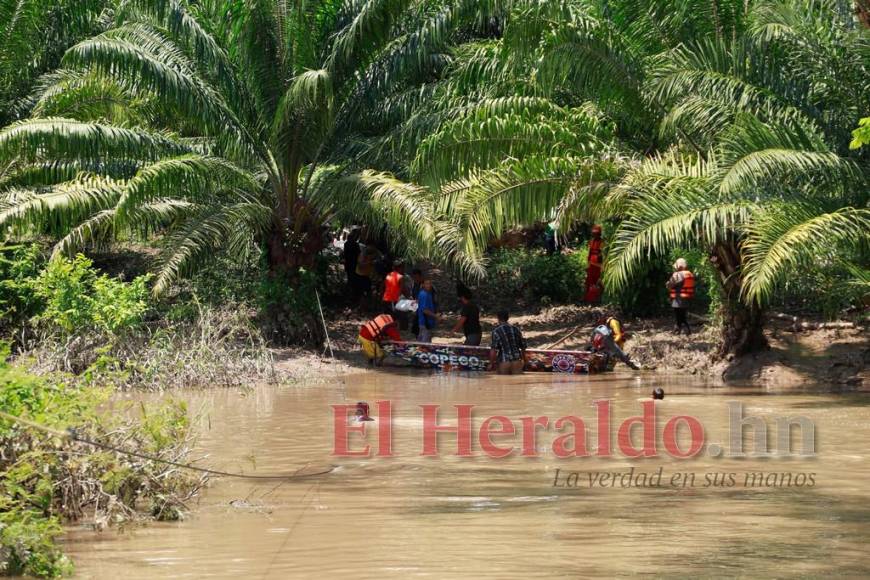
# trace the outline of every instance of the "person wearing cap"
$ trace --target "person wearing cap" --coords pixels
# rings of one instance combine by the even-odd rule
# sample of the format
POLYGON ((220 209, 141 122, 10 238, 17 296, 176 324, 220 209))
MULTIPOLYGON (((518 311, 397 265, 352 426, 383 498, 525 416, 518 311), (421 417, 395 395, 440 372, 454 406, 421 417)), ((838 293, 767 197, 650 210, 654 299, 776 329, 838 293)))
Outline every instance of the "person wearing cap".
POLYGON ((399 332, 395 321, 391 315, 386 314, 382 314, 362 325, 359 333, 358 340, 362 348, 364 354, 368 360, 370 365, 380 366, 385 358, 386 354, 380 344, 383 340, 401 341, 401 336, 399 332))
POLYGON ((584 301, 590 303, 596 303, 600 301, 603 289, 600 279, 602 274, 603 254, 603 247, 602 230, 601 226, 596 224, 592 228, 592 237, 589 242, 589 250, 587 262, 587 272, 585 284, 585 290, 584 301))
POLYGON ((692 332, 687 318, 688 308, 695 293, 695 276, 688 268, 687 261, 683 258, 678 258, 673 265, 674 271, 672 275, 666 283, 675 317, 675 333, 679 335, 684 331, 687 336, 692 332))

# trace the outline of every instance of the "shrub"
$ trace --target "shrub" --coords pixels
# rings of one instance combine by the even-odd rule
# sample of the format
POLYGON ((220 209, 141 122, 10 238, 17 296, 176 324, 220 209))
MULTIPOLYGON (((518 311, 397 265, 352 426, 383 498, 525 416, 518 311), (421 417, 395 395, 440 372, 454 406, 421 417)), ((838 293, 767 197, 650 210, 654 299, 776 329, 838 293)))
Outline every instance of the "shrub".
POLYGON ((37 510, 23 508, 5 498, 0 498, 0 574, 5 576, 22 575, 50 578, 68 575, 72 572, 72 564, 56 544, 56 539, 63 531, 58 518, 45 516, 37 510))
MULTIPOLYGON (((75 520, 92 513, 96 525, 140 518, 140 508, 158 519, 177 519, 184 501, 198 491, 204 480, 179 471, 174 467, 95 449, 16 422, 0 419, 0 573, 53 577, 68 573, 71 567, 55 542, 62 521, 75 520)), ((108 390, 76 387, 48 378, 37 377, 3 362, 9 346, 4 346, 0 359, 0 410, 61 431, 71 426, 84 436, 123 448, 137 449, 174 461, 183 461, 189 449, 187 408, 181 403, 168 402, 157 407, 141 407, 141 416, 137 419, 131 408, 109 413, 101 411, 109 396, 108 390)))
POLYGON ((580 253, 547 255, 541 250, 518 248, 516 249, 500 249, 492 253, 487 269, 487 275, 478 287, 481 302, 491 309, 515 304, 519 301, 531 304, 566 302, 581 299, 584 291, 585 269, 583 258, 580 253))
POLYGON ((98 330, 113 335, 139 325, 148 309, 147 276, 141 276, 128 283, 99 274, 92 266, 92 261, 80 254, 71 260, 67 259, 52 260, 33 282, 34 293, 44 302, 44 308, 36 319, 68 334, 78 331, 98 330))
POLYGON ((38 274, 45 262, 44 248, 36 243, 8 246, 0 246, 0 333, 9 334, 41 310, 42 300, 36 295, 32 281, 38 274))
POLYGON ((259 286, 258 299, 261 326, 267 339, 276 344, 320 344, 323 339, 317 304, 318 278, 314 272, 302 269, 292 279, 286 276, 272 276, 264 275, 259 286))
POLYGON ((861 276, 867 277, 867 271, 851 264, 822 262, 814 266, 806 267, 800 276, 790 277, 784 281, 771 307, 793 311, 800 311, 818 313, 829 319, 835 319, 846 311, 853 308, 859 312, 866 311, 865 301, 868 296, 868 285, 860 282, 861 276))

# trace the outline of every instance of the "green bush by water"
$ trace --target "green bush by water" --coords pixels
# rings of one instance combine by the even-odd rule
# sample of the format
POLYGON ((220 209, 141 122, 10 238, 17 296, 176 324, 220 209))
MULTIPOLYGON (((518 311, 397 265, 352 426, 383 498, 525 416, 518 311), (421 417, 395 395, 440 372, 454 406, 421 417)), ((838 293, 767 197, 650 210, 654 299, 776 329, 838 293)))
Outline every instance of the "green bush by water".
MULTIPOLYGON (((176 469, 93 448, 17 423, 0 418, 0 574, 54 577, 69 574, 73 568, 56 543, 57 536, 62 532, 61 523, 87 517, 102 525, 140 518, 147 514, 158 519, 171 520, 181 517, 182 500, 197 492, 202 481, 176 469)), ((38 377, 5 362, 9 347, 4 344, 0 356, 0 411, 61 431, 73 426, 83 436, 175 460, 183 460, 188 450, 189 420, 185 405, 171 401, 156 407, 141 407, 136 414, 132 409, 115 408, 112 413, 101 410, 111 393, 108 389, 74 386, 60 379, 38 377)))
POLYGON ((565 303, 581 299, 584 293, 585 267, 585 252, 581 249, 571 254, 560 254, 548 255, 541 250, 520 248, 496 250, 490 257, 486 278, 478 286, 479 301, 490 308, 515 305, 518 301, 528 304, 538 304, 565 303))

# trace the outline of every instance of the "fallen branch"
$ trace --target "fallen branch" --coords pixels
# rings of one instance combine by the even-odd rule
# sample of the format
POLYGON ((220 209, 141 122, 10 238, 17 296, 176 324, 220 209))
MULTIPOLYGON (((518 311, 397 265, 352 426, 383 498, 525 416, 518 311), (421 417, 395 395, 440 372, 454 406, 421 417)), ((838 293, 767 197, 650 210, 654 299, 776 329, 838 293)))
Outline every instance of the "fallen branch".
POLYGON ((550 350, 563 343, 568 339, 572 337, 583 325, 576 326, 567 334, 557 341, 541 348, 541 350, 550 350))

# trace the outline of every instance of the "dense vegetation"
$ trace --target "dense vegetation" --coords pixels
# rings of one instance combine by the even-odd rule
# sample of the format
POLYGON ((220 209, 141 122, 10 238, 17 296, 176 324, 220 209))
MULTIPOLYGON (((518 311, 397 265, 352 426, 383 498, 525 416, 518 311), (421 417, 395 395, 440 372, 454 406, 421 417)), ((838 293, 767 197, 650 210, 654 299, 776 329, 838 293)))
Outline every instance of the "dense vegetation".
MULTIPOLYGON (((850 308, 865 311, 870 289, 870 178, 870 10, 865 0, 308 0, 0 0, 0 337, 10 338, 20 361, 48 378, 34 378, 18 367, 0 364, 0 410, 106 435, 110 421, 96 411, 106 396, 93 385, 158 388, 181 384, 234 384, 240 377, 273 373, 266 343, 315 343, 323 339, 317 305, 343 306, 341 273, 327 241, 344 226, 365 225, 397 255, 446 267, 482 293, 482 303, 545 305, 582 299, 586 234, 591 223, 605 224, 605 302, 636 314, 653 314, 666 302, 661 284, 676 256, 687 256, 701 278, 703 298, 722 322, 721 355, 764 349, 764 310, 793 304, 833 317, 850 308), (499 248, 497 241, 516 229, 532 230, 554 223, 561 239, 573 239, 574 253, 547 255, 538 247, 499 248)), ((69 568, 52 541, 61 519, 80 517, 85 506, 108 520, 155 500, 157 491, 141 484, 160 474, 99 454, 77 464, 49 438, 0 422, 0 559, 8 572, 55 576, 69 568), (71 473, 94 486, 69 490, 61 484, 71 473), (58 500, 60 492, 77 499, 78 512, 58 500)), ((155 452, 180 453, 186 437, 183 413, 173 408, 118 428, 155 452)), ((194 484, 181 481, 158 493, 170 498, 194 484)), ((154 513, 176 514, 175 503, 154 513)))
MULTIPOLYGON (((763 348, 762 312, 796 270, 835 266, 854 279, 866 279, 868 150, 861 147, 860 119, 870 110, 868 32, 861 6, 838 0, 664 0, 648 3, 594 0, 483 2, 323 1, 303 3, 155 0, 121 2, 70 0, 47 9, 42 2, 3 2, 7 41, 0 64, 5 119, 19 118, 0 132, 0 223, 11 238, 44 234, 56 239, 56 257, 103 246, 114 240, 142 240, 160 248, 149 287, 159 296, 221 252, 242 263, 262 251, 265 271, 278 287, 300 284, 323 248, 328 228, 360 222, 385 230, 397 251, 449 265, 473 282, 485 276, 489 242, 507 230, 555 218, 563 232, 582 222, 605 221, 615 226, 607 257, 606 284, 615 290, 637 285, 650 262, 678 247, 700 249, 718 274, 725 315, 724 353, 763 348), (36 30, 51 42, 31 48, 29 40, 36 30)), ((271 318, 293 318, 278 309, 271 318)))
MULTIPOLYGON (((62 531, 61 522, 85 518, 98 527, 148 516, 163 520, 177 520, 185 506, 184 502, 200 488, 202 481, 170 466, 149 462, 106 451, 96 451, 82 444, 63 439, 52 433, 0 419, 0 571, 4 575, 58 576, 70 572, 71 566, 54 541, 62 531)), ((38 378, 6 363, 8 344, 0 352, 0 408, 6 413, 24 417, 55 430, 74 428, 82 436, 172 460, 182 459, 187 454, 189 417, 185 405, 169 402, 159 407, 142 407, 141 413, 116 407, 113 414, 103 408, 111 391, 105 388, 74 386, 62 380, 38 378)))

